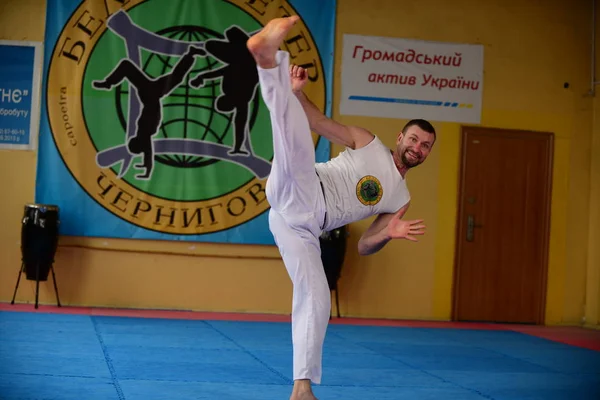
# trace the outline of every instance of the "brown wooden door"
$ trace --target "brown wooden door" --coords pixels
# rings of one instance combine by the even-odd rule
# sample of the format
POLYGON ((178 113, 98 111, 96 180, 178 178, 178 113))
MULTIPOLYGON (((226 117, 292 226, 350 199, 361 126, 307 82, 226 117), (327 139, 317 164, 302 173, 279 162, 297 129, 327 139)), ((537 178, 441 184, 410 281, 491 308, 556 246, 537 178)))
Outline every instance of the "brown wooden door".
POLYGON ((462 321, 478 321, 512 323, 543 323, 545 300, 550 211, 551 173, 553 145, 553 134, 464 127, 462 137, 462 159, 459 198, 456 263, 454 287, 454 319, 462 321))

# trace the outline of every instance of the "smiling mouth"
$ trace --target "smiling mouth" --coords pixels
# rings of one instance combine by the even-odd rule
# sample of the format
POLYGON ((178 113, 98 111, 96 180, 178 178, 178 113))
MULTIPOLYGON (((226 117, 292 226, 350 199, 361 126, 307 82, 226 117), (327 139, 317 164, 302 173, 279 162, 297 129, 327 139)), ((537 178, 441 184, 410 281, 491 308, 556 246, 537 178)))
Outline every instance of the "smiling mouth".
POLYGON ((419 158, 418 155, 410 151, 407 151, 406 153, 408 157, 412 158, 416 160, 419 158))

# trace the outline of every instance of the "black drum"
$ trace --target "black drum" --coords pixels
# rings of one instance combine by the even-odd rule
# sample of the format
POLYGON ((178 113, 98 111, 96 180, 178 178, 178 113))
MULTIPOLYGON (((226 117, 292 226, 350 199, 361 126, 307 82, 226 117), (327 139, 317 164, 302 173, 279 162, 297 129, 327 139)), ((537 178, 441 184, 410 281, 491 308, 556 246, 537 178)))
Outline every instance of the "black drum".
POLYGON ((51 267, 53 263, 58 244, 60 218, 59 220, 59 206, 40 204, 29 204, 25 206, 22 223, 21 242, 22 260, 27 280, 33 280, 46 281, 51 267))
POLYGON ((344 262, 348 232, 346 226, 344 226, 333 230, 324 232, 320 235, 321 257, 330 290, 337 290, 337 283, 341 274, 341 270, 344 262))

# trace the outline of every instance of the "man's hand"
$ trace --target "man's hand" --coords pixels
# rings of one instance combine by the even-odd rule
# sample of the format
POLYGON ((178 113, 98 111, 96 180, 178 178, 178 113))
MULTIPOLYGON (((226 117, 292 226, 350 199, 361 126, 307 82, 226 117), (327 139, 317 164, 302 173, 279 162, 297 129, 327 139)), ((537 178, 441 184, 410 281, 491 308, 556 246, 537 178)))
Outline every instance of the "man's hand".
POLYGON ((425 232, 425 226, 422 220, 416 220, 408 221, 402 220, 408 209, 409 205, 408 203, 394 214, 389 213, 377 215, 377 217, 363 234, 359 240, 358 245, 358 251, 361 256, 369 255, 377 252, 383 248, 387 243, 393 239, 404 239, 412 241, 417 241, 414 235, 423 235, 425 232))
POLYGON ((423 224, 423 220, 416 220, 406 221, 394 216, 389 222, 387 226, 387 235, 392 239, 406 239, 412 241, 419 241, 413 236, 418 235, 424 235, 426 226, 423 224))
POLYGON ((301 92, 308 80, 308 76, 305 69, 297 65, 290 65, 290 74, 292 85, 292 91, 296 93, 301 92))

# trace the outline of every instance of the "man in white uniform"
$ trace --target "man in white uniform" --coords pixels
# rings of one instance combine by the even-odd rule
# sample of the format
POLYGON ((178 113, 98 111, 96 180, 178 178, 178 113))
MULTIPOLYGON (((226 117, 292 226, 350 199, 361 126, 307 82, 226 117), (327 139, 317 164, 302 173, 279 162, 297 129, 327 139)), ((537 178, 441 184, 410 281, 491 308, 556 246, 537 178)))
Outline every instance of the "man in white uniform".
POLYGON ((395 150, 390 150, 375 136, 363 128, 342 125, 324 116, 301 91, 307 80, 304 69, 289 64, 289 54, 278 49, 289 31, 298 20, 297 16, 271 20, 261 31, 248 40, 247 46, 257 64, 262 96, 270 111, 273 134, 274 156, 271 173, 267 181, 266 193, 270 205, 269 224, 293 285, 292 324, 294 386, 290 400, 315 400, 310 383, 321 383, 322 348, 330 314, 331 297, 320 255, 319 237, 322 233, 374 215, 378 216, 360 239, 358 245, 359 254, 368 255, 377 252, 393 239, 416 240, 415 235, 423 235, 425 227, 421 220, 405 221, 401 219, 409 206, 410 197, 404 177, 409 169, 418 165, 426 159, 435 141, 435 130, 426 120, 411 120, 398 136, 395 150), (311 130, 333 142, 348 147, 340 155, 325 163, 316 164, 311 130))

